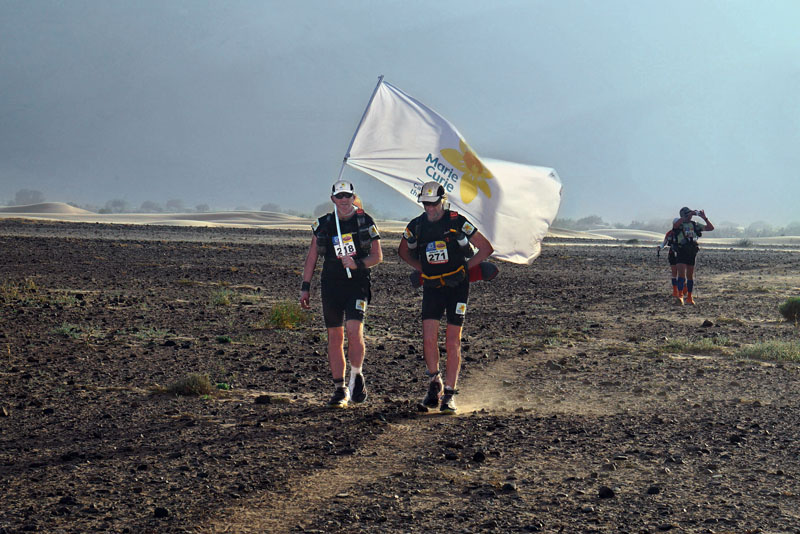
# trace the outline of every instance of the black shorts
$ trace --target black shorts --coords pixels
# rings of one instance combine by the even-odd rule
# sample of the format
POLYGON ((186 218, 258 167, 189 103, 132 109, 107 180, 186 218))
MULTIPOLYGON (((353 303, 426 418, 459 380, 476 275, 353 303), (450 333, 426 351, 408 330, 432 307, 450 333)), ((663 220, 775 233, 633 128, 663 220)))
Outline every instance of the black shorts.
POLYGON ((468 302, 469 290, 469 281, 465 279, 462 283, 454 287, 423 287, 422 316, 423 321, 430 319, 440 320, 446 311, 447 320, 447 324, 462 326, 464 322, 468 302))
POLYGON ((675 253, 673 249, 670 249, 668 255, 668 259, 669 265, 673 266, 677 264, 677 258, 675 253))
POLYGON ((683 264, 693 266, 695 265, 698 249, 696 245, 686 245, 688 246, 679 247, 676 252, 676 260, 677 264, 683 264))
POLYGON ((363 322, 367 306, 371 299, 370 279, 361 279, 347 280, 330 280, 322 279, 321 284, 321 295, 324 321, 327 328, 342 327, 345 320, 357 320, 363 322))

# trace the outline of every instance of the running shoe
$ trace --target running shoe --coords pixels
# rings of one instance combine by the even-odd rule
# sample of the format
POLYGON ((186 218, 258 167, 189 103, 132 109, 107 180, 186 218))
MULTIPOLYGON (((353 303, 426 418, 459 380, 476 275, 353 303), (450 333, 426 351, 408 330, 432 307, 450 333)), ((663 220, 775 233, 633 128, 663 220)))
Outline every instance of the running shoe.
POLYGON ((689 305, 695 305, 695 302, 691 293, 690 293, 686 295, 685 299, 685 303, 689 305))
POLYGON ((359 374, 355 376, 354 384, 351 393, 351 398, 354 403, 362 403, 366 401, 367 395, 367 390, 364 378, 362 374, 359 374))
POLYGON ((343 386, 344 387, 337 387, 332 397, 328 402, 328 406, 338 408, 342 408, 346 407, 350 399, 350 396, 348 388, 343 386))
POLYGON ((683 306, 684 304, 684 300, 681 294, 680 296, 675 297, 674 304, 679 306, 683 306))
POLYGON ((457 410, 456 405, 454 401, 454 395, 457 393, 453 390, 446 390, 442 396, 441 401, 440 412, 444 414, 455 414, 457 410))
POLYGON ((439 398, 443 389, 443 385, 440 379, 430 381, 428 390, 426 395, 421 404, 427 408, 436 408, 439 404, 439 398))

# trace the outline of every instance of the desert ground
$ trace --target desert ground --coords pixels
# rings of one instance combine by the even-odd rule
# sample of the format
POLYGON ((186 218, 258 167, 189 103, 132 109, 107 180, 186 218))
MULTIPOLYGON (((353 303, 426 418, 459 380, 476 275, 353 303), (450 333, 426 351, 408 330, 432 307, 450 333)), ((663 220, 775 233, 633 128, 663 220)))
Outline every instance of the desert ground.
POLYGON ((530 266, 501 263, 497 279, 473 284, 463 344, 463 364, 455 417, 417 411, 426 388, 419 322, 420 293, 408 284, 408 269, 395 254, 400 234, 383 231, 384 263, 373 270, 373 298, 366 321, 368 399, 366 404, 335 411, 324 406, 332 391, 318 295, 318 271, 312 287, 313 311, 292 328, 275 328, 269 319, 277 304, 296 301, 310 231, 297 229, 140 225, 35 220, 12 217, 0 220, 0 533, 34 532, 195 533, 617 532, 800 533, 800 363, 746 357, 742 351, 774 341, 798 341, 798 326, 784 321, 776 308, 790 296, 800 296, 800 252, 790 246, 704 246, 697 261, 696 307, 671 305, 668 264, 655 254, 655 242, 549 237, 539 258, 530 266), (193 396, 164 392, 192 373, 207 375, 216 386, 214 394, 193 396))

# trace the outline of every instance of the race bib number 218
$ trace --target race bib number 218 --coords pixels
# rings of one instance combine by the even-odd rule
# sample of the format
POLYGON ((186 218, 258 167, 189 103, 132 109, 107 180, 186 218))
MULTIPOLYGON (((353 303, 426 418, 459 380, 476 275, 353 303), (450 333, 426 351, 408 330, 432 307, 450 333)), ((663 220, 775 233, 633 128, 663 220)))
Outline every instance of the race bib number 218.
POLYGON ((338 236, 333 236, 334 249, 337 257, 352 256, 356 256, 356 249, 352 234, 343 234, 341 242, 339 240, 338 236))

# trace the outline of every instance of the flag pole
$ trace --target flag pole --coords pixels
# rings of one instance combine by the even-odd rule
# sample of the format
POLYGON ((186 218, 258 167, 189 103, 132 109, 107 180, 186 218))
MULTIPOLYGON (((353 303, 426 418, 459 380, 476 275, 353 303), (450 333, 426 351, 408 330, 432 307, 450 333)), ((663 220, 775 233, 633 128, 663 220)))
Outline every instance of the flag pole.
POLYGON ((380 74, 378 81, 374 90, 364 111, 356 129, 349 144, 340 169, 338 179, 336 180, 341 180, 344 168, 350 155, 350 151, 360 128, 365 118, 367 112, 383 80, 384 76, 380 74))
MULTIPOLYGON (((349 144, 340 169, 337 181, 341 180, 345 166, 350 155, 350 151, 368 110, 381 83, 382 83, 384 76, 380 75, 378 79, 378 82, 372 94, 349 144)), ((342 239, 336 204, 334 202, 334 213, 338 238, 340 246, 342 248, 342 239)), ((346 268, 348 279, 353 277, 349 268, 346 268)))

